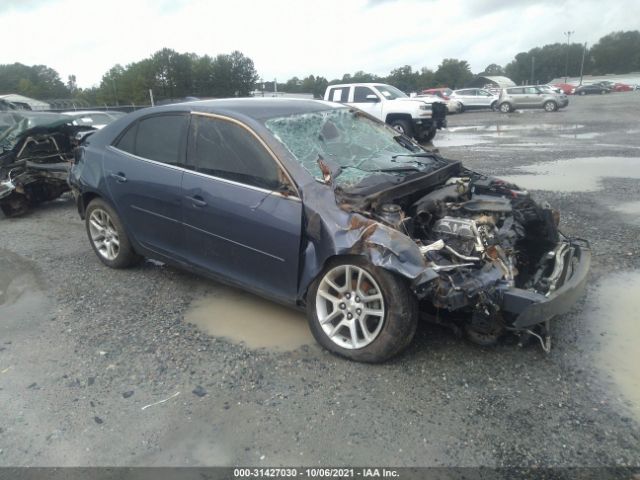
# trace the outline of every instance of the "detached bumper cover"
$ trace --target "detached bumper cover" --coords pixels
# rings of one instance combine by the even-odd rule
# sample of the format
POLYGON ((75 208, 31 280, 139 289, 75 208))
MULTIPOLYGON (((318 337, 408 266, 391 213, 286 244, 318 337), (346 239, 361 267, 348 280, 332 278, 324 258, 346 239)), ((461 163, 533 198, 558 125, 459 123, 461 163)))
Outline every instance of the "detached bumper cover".
MULTIPOLYGON (((574 248, 573 256, 577 261, 573 262, 571 274, 561 286, 547 296, 528 290, 513 288, 507 290, 503 293, 502 304, 502 310, 517 315, 512 327, 520 329, 525 328, 544 322, 555 316, 568 312, 584 291, 586 283, 591 260, 591 252, 588 245, 571 244, 574 248)), ((570 268, 571 261, 564 268, 570 268)))

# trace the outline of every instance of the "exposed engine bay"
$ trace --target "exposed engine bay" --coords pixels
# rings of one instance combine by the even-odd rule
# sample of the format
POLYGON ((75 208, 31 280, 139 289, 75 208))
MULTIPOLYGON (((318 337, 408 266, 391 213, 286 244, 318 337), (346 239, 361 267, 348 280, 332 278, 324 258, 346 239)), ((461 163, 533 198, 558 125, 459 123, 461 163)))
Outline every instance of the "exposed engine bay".
POLYGON ((57 198, 69 189, 66 181, 75 149, 85 133, 94 129, 72 125, 73 118, 55 114, 15 113, 10 114, 12 122, 0 134, 0 208, 7 217, 23 215, 31 206, 57 198))
POLYGON ((526 332, 539 339, 544 349, 549 348, 545 323, 531 328, 527 325, 518 327, 513 324, 521 308, 512 307, 511 296, 514 292, 525 297, 547 298, 570 276, 577 261, 572 243, 586 241, 565 239, 558 230, 559 214, 546 204, 538 205, 527 192, 514 185, 492 177, 488 177, 460 167, 454 175, 430 188, 405 192, 401 196, 385 195, 369 204, 371 218, 408 236, 416 242, 429 268, 438 274, 436 279, 415 286, 415 293, 422 301, 427 315, 438 322, 459 327, 473 340, 481 344, 491 344, 508 329, 520 334, 526 332))

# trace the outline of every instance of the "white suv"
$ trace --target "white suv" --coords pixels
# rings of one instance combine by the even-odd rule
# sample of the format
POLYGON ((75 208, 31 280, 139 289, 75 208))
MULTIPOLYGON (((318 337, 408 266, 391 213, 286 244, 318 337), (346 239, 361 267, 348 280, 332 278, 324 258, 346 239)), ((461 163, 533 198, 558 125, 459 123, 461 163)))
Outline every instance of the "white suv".
POLYGON ((476 88, 468 88, 466 89, 455 90, 450 97, 452 100, 456 100, 462 104, 462 110, 480 109, 483 108, 489 108, 493 110, 497 109, 499 96, 484 89, 476 88))
POLYGON ((323 100, 346 104, 357 108, 387 123, 400 132, 419 141, 427 142, 433 139, 437 130, 446 127, 447 106, 437 97, 428 97, 412 98, 393 86, 377 83, 355 83, 351 84, 330 85, 326 90, 323 100))

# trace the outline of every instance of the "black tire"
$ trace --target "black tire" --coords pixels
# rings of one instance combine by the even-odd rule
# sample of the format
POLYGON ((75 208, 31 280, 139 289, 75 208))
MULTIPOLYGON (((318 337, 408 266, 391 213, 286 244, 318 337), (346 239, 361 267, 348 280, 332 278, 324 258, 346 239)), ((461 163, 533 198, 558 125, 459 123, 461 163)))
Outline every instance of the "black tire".
POLYGON ((9 218, 21 216, 27 212, 29 208, 29 202, 26 196, 20 193, 13 192, 9 196, 2 200, 0 204, 0 208, 6 217, 9 218))
POLYGON ((417 300, 403 279, 382 268, 374 266, 365 258, 361 256, 343 256, 331 260, 312 283, 307 293, 307 317, 311 331, 318 343, 331 352, 348 359, 361 362, 374 363, 383 362, 396 355, 406 348, 412 340, 416 332, 418 315, 417 300), (372 341, 362 348, 345 348, 332 341, 321 325, 318 315, 317 302, 323 301, 317 297, 318 291, 324 277, 336 267, 341 267, 347 265, 355 266, 367 272, 375 281, 378 285, 384 301, 384 315, 381 328, 372 341))
POLYGON ((463 103, 462 102, 458 102, 460 103, 460 108, 458 112, 459 113, 463 113, 465 111, 465 107, 463 103))
POLYGON ((127 268, 138 264, 143 258, 135 252, 124 227, 117 213, 107 202, 100 198, 94 198, 87 207, 85 213, 85 225, 90 244, 97 256, 106 266, 117 269, 127 268), (117 234, 119 245, 116 256, 112 259, 106 258, 104 254, 100 252, 92 237, 90 222, 93 214, 99 211, 106 212, 117 234))
POLYGON ((497 101, 495 101, 491 103, 490 108, 492 111, 496 111, 498 110, 497 105, 497 101))
POLYGON ((602 91, 599 93, 604 94, 609 93, 605 90, 600 90, 602 91))
POLYGON ((425 142, 430 142, 435 138, 437 131, 436 127, 432 127, 431 129, 426 132, 420 140, 422 142, 427 143, 425 142))
POLYGON ((410 121, 405 119, 396 119, 390 122, 390 126, 399 132, 410 138, 414 137, 413 136, 413 129, 412 125, 410 121))
POLYGON ((586 95, 586 91, 580 91, 579 94, 580 95, 582 96, 586 95))
POLYGON ((509 113, 512 111, 512 107, 510 103, 506 102, 503 103, 499 105, 499 109, 501 113, 509 113))
POLYGON ((557 110, 558 109, 558 105, 553 101, 548 101, 543 104, 543 107, 546 112, 553 112, 557 110))

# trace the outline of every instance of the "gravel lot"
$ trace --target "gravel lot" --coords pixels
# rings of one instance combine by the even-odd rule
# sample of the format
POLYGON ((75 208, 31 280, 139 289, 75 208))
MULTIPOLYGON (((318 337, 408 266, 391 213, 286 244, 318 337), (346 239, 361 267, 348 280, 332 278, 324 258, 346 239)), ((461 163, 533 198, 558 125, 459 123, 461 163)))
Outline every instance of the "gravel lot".
MULTIPOLYGON (((493 348, 478 348, 439 326, 422 325, 408 352, 387 364, 375 366, 353 363, 334 357, 313 344, 288 351, 257 349, 208 335, 183 319, 191 304, 222 290, 216 283, 151 261, 131 270, 117 271, 104 267, 95 256, 69 196, 43 206, 18 219, 0 218, 0 466, 127 465, 256 465, 567 466, 640 466, 640 390, 637 371, 625 375, 607 352, 619 352, 628 363, 637 347, 625 332, 637 310, 618 316, 615 305, 634 300, 631 285, 640 266, 640 209, 615 210, 616 204, 640 201, 640 179, 621 167, 590 191, 535 191, 535 195, 561 209, 563 231, 590 239, 595 251, 587 296, 569 314, 553 322, 553 349, 547 356, 536 344, 521 348, 508 340, 493 348), (623 300, 610 306, 601 292, 608 285, 620 285, 623 300)), ((639 92, 576 98, 561 112, 525 111, 506 115, 486 111, 450 116, 450 131, 439 134, 434 142, 444 155, 464 160, 470 168, 502 176, 527 174, 523 166, 581 158, 624 157, 637 174, 640 163, 639 92)), ((567 186, 589 174, 577 160, 575 178, 567 176, 567 186)))

